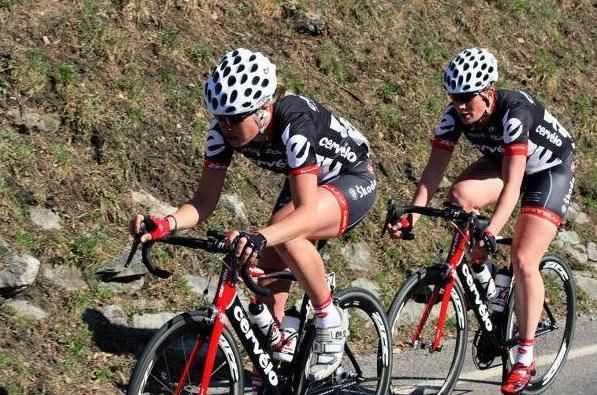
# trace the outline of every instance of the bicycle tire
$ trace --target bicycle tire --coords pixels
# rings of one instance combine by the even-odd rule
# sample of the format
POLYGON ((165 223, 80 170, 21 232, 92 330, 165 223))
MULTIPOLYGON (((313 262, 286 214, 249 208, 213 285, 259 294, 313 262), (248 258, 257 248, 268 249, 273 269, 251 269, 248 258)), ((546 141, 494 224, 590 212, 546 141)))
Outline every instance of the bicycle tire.
MULTIPOLYGON (((182 314, 175 317, 162 326, 149 342, 133 370, 127 391, 127 395, 172 395, 187 363, 187 358, 196 341, 201 341, 201 347, 195 355, 194 362, 185 382, 185 387, 181 393, 186 395, 194 394, 198 392, 203 371, 201 364, 205 356, 211 329, 208 318, 200 312, 182 314)), ((243 371, 239 351, 228 328, 225 327, 220 337, 218 349, 208 392, 210 394, 229 394, 238 395, 243 394, 243 371)))
POLYGON ((391 326, 392 333, 394 369, 392 376, 391 393, 396 394, 449 394, 455 386, 462 369, 466 352, 468 327, 465 301, 460 283, 456 280, 452 289, 443 337, 441 350, 430 353, 428 348, 432 343, 436 333, 437 323, 443 292, 438 293, 429 317, 421 331, 421 335, 417 344, 411 340, 422 315, 424 307, 433 295, 433 289, 445 282, 437 265, 419 270, 411 275, 396 294, 388 312, 388 320, 391 326))
MULTIPOLYGON (((543 392, 552 384, 563 367, 573 339, 576 319, 576 288, 572 272, 568 264, 556 255, 548 254, 543 257, 539 267, 544 283, 546 291, 546 300, 535 339, 534 354, 537 361, 537 374, 533 376, 529 384, 523 391, 527 394, 539 394, 543 392), (548 306, 557 323, 565 321, 565 328, 555 328, 549 332, 550 319, 545 306, 548 306), (549 330, 541 336, 540 332, 544 330, 549 330), (553 283, 560 280, 561 284, 553 283)), ((506 338, 511 344, 517 338, 514 305, 513 291, 509 301, 506 328, 506 338)), ((504 373, 511 369, 516 346, 514 345, 508 352, 504 373)))
MULTIPOLYGON (((364 289, 353 287, 337 292, 334 296, 338 304, 349 316, 349 335, 346 342, 345 351, 341 365, 331 376, 323 380, 314 382, 310 380, 307 374, 308 370, 309 358, 304 358, 297 371, 301 372, 297 393, 310 395, 319 394, 367 394, 384 395, 388 391, 392 364, 391 353, 391 339, 388 322, 383 308, 377 298, 370 292, 364 289)), ((313 325, 306 331, 305 341, 300 344, 305 355, 310 355, 311 346, 315 333, 313 325)))

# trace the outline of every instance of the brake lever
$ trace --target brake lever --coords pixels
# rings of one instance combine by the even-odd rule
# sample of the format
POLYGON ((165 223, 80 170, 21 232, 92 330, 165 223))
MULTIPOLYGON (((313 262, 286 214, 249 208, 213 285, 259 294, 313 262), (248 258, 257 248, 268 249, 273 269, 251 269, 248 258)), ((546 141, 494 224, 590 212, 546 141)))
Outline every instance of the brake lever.
POLYGON ((390 198, 387 202, 387 212, 384 224, 382 229, 381 236, 383 237, 385 234, 390 223, 394 223, 399 216, 398 211, 395 204, 394 200, 390 198))
MULTIPOLYGON (((381 236, 384 236, 387 230, 389 224, 395 222, 404 214, 404 210, 397 207, 395 201, 390 198, 387 203, 387 213, 386 217, 382 231, 381 236)), ((402 240, 413 240, 415 237, 411 227, 411 230, 403 233, 402 240)))
POLYGON ((140 234, 136 235, 131 246, 131 248, 127 259, 124 265, 125 268, 128 268, 130 265, 134 256, 136 253, 141 242, 142 233, 138 233, 140 234))

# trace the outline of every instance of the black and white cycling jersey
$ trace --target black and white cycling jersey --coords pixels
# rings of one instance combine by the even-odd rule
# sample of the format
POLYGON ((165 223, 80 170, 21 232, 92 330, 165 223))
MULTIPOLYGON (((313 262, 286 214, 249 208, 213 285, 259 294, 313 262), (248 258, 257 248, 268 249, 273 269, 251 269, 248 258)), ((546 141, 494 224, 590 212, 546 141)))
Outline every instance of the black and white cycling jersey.
POLYGON ((343 174, 348 174, 369 157, 369 144, 365 137, 346 120, 329 112, 325 107, 308 97, 289 95, 275 103, 273 119, 274 138, 263 142, 254 141, 240 148, 235 148, 228 144, 220 131, 219 124, 214 121, 210 125, 205 148, 205 161, 208 168, 227 168, 231 161, 234 151, 237 151, 259 166, 277 173, 282 173, 290 176, 310 172, 318 174, 318 183, 321 184, 343 174))
POLYGON ((465 125, 459 118, 453 105, 449 105, 445 110, 435 131, 433 146, 442 149, 453 150, 461 134, 464 134, 469 141, 486 156, 492 159, 500 160, 504 155, 519 154, 527 154, 526 174, 534 174, 561 164, 571 155, 575 147, 574 142, 570 134, 557 120, 536 98, 525 92, 498 89, 496 93, 496 104, 488 122, 482 125, 465 125))

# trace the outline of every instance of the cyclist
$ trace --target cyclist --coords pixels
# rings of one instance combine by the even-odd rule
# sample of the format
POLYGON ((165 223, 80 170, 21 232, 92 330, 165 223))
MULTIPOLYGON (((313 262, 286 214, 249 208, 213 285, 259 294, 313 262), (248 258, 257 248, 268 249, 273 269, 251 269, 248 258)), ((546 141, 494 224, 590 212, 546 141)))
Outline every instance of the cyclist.
MULTIPOLYGON (((203 221, 212 213, 220 196, 226 174, 234 152, 239 152, 260 167, 286 176, 285 183, 274 207, 269 224, 254 231, 239 230, 230 232, 227 237, 237 256, 244 264, 255 264, 261 256, 259 264, 266 272, 289 268, 301 283, 315 308, 317 334, 313 346, 309 373, 315 381, 329 376, 340 364, 348 328, 347 316, 334 306, 321 257, 312 241, 331 238, 344 234, 362 220, 372 207, 376 196, 376 179, 369 161, 369 145, 367 140, 343 118, 332 114, 320 104, 308 97, 285 94, 285 89, 277 83, 276 66, 261 53, 239 48, 226 54, 212 71, 205 84, 204 101, 208 111, 214 116, 207 134, 203 170, 195 196, 169 217, 152 217, 155 228, 151 233, 144 235, 142 241, 161 238, 172 231, 191 228, 203 221)), ((273 315, 279 324, 282 319, 290 285, 289 281, 260 282, 272 290, 272 298, 264 301, 270 305, 273 315)), ((132 232, 138 232, 143 217, 139 215, 132 221, 132 232)))
MULTIPOLYGON (((489 204, 496 204, 490 222, 473 250, 473 272, 477 262, 483 263, 488 253, 495 249, 495 238, 512 214, 518 199, 522 193, 521 211, 516 221, 511 252, 511 258, 517 283, 514 296, 520 334, 520 339, 513 367, 500 388, 504 394, 516 394, 523 390, 530 380, 536 366, 533 357, 534 334, 541 314, 544 295, 544 286, 539 270, 540 260, 552 240, 569 205, 574 183, 574 143, 572 137, 535 97, 526 92, 501 89, 494 85, 498 79, 497 60, 485 49, 471 48, 458 53, 445 70, 443 83, 451 101, 445 110, 435 131, 430 155, 413 199, 413 205, 426 205, 439 185, 460 135, 464 134, 474 147, 481 151, 482 156, 468 167, 452 185, 448 198, 471 212, 489 204)), ((404 217, 390 228, 391 236, 398 239, 417 222, 419 215, 404 217)))

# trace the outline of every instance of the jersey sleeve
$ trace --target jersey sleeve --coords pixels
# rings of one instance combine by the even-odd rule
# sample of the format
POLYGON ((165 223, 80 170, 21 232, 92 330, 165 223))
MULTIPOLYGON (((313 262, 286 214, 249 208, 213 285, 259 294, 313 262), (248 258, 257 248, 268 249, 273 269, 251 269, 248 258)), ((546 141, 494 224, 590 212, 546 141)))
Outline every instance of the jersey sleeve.
POLYGON ((434 149, 439 149, 451 152, 453 151, 460 136, 461 132, 457 127, 455 110, 451 104, 446 109, 442 115, 440 120, 434 131, 434 135, 431 141, 431 144, 434 149))
POLYGON ((532 116, 529 107, 524 105, 521 105, 507 110, 502 120, 503 126, 503 150, 505 156, 522 155, 527 156, 528 151, 529 131, 532 124, 532 116))
POLYGON ((315 144, 317 143, 316 130, 313 119, 303 112, 302 114, 295 114, 283 125, 282 141, 285 147, 288 164, 290 169, 288 173, 290 177, 306 173, 319 174, 319 167, 315 153, 315 144))
POLYGON ((217 123, 212 123, 211 127, 208 132, 205 144, 204 159, 204 168, 226 170, 230 164, 234 151, 225 141, 223 137, 217 129, 217 123))

